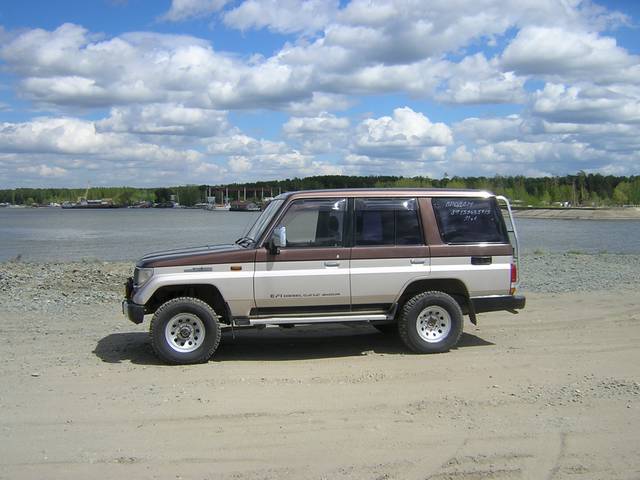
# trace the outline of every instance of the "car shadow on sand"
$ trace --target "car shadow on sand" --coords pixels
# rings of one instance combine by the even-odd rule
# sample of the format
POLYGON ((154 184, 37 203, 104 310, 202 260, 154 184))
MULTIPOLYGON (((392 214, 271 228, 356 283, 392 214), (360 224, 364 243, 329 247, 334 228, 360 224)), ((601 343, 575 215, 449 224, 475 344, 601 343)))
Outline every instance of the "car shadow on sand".
MULTIPOLYGON (((369 325, 345 325, 302 326, 294 328, 238 329, 233 332, 225 328, 220 345, 211 361, 269 361, 335 358, 379 354, 410 354, 399 338, 397 334, 382 334, 369 325)), ((93 352, 103 361, 109 363, 118 363, 128 361, 135 364, 152 365, 160 365, 164 364, 153 354, 148 333, 141 332, 111 334, 99 340, 93 352)), ((489 346, 494 344, 470 333, 463 333, 456 348, 489 346)))
POLYGON ((93 352, 98 357, 104 362, 109 363, 119 363, 128 361, 135 364, 150 365, 162 365, 163 363, 155 356, 150 343, 148 332, 129 332, 127 333, 116 333, 108 335, 99 340, 93 352))

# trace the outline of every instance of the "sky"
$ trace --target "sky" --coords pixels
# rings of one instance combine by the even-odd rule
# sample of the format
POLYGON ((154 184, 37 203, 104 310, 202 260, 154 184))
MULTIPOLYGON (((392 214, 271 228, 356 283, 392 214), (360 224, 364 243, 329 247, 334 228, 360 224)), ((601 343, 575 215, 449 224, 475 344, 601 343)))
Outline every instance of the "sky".
POLYGON ((618 175, 640 174, 640 1, 524 0, 165 0, 25 0, 0 2, 0 187, 158 186, 246 182, 330 174, 426 176, 563 175, 580 171, 618 175))

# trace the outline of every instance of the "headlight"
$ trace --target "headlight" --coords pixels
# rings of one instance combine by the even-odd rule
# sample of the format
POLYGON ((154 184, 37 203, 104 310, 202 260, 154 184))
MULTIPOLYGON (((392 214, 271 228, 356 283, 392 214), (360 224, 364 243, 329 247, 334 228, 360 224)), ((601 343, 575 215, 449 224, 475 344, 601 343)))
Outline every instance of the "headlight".
POLYGON ((152 277, 153 273, 153 268, 136 268, 134 274, 134 285, 139 287, 143 285, 152 277))

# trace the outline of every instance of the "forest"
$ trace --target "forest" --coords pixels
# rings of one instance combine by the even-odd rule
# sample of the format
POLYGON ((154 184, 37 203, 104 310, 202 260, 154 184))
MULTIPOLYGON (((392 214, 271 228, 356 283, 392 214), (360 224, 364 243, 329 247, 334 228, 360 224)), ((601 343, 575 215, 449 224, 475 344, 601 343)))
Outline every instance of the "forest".
POLYGON ((614 176, 581 172, 574 175, 551 177, 499 176, 487 177, 457 177, 434 179, 423 177, 377 176, 348 176, 332 175, 248 183, 191 185, 153 188, 117 187, 93 187, 89 189, 59 188, 20 188, 0 190, 0 203, 20 205, 46 205, 52 203, 75 202, 81 197, 89 199, 110 199, 118 205, 127 206, 143 202, 166 202, 173 199, 184 206, 192 206, 214 196, 217 203, 221 203, 228 192, 228 201, 241 200, 260 202, 265 198, 287 191, 317 189, 382 187, 387 188, 417 187, 428 188, 460 188, 483 189, 506 196, 516 205, 539 207, 579 206, 594 207, 640 205, 640 176, 614 176))

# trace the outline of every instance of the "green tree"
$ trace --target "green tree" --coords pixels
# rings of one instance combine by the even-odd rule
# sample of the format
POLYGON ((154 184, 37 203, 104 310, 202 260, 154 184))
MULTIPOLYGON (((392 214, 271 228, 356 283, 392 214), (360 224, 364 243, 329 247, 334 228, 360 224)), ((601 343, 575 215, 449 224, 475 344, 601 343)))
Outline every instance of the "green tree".
POLYGON ((185 186, 183 187, 178 187, 176 190, 180 205, 192 206, 201 201, 201 192, 198 186, 185 186))
POLYGON ((549 191, 548 190, 544 190, 540 198, 540 202, 538 202, 542 205, 547 206, 551 204, 551 195, 549 191))
POLYGON ((154 191, 155 197, 155 201, 158 203, 168 202, 170 200, 171 196, 173 193, 170 189, 166 188, 159 188, 154 191))
POLYGON ((622 181, 614 188, 613 195, 613 202, 619 205, 623 205, 629 203, 630 184, 626 181, 622 181))
POLYGON ((136 193, 134 189, 129 188, 125 188, 112 197, 117 204, 122 205, 130 205, 133 203, 133 199, 136 193))

